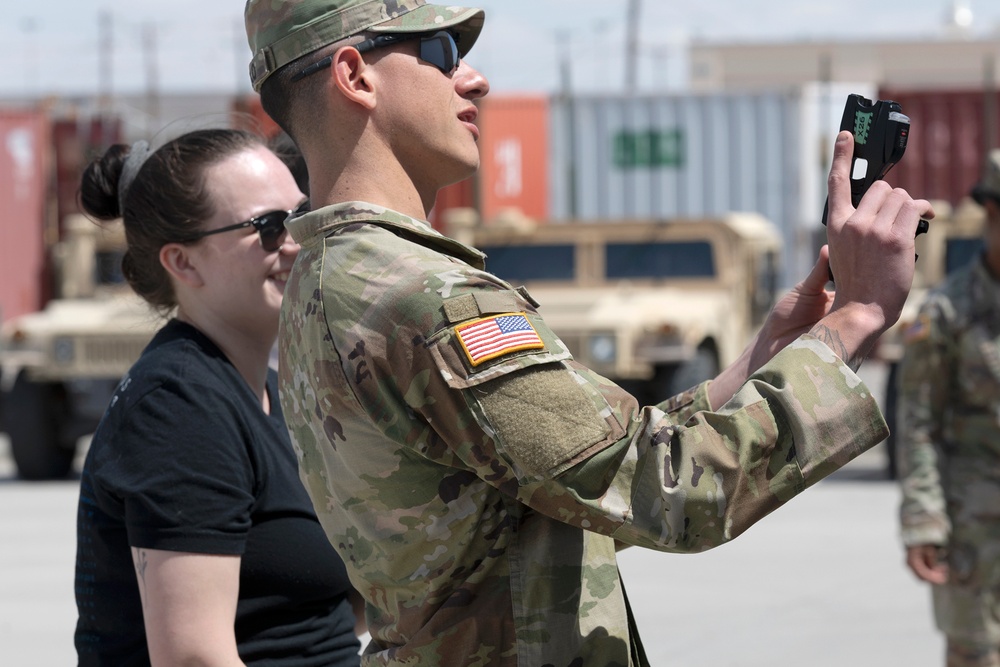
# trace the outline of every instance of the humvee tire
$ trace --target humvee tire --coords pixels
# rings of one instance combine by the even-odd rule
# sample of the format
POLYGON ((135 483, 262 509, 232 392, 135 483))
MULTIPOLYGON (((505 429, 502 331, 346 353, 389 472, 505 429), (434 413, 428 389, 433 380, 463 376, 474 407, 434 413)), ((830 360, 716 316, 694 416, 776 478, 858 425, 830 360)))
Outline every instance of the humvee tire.
POLYGON ((19 476, 26 480, 49 480, 66 478, 70 472, 75 454, 75 443, 67 443, 61 436, 62 425, 65 420, 66 403, 59 384, 32 382, 23 371, 17 377, 12 388, 3 399, 3 421, 10 441, 11 451, 19 476))

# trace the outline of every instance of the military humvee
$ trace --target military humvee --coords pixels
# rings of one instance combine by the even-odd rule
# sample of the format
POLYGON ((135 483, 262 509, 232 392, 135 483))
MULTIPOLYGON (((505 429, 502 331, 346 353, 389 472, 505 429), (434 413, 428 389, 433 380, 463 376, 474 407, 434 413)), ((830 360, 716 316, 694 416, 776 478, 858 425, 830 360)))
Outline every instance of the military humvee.
POLYGON ((13 458, 21 478, 35 480, 64 477, 70 472, 79 439, 94 431, 118 383, 163 321, 125 283, 120 272, 121 254, 125 244, 122 223, 98 225, 81 215, 73 215, 65 220, 64 239, 53 248, 58 298, 51 300, 43 310, 6 321, 0 333, 0 429, 9 436, 13 458))
POLYGON ((577 360, 633 392, 644 403, 656 403, 717 374, 720 369, 734 361, 762 323, 775 299, 781 239, 775 227, 760 215, 743 213, 708 219, 534 224, 524 220, 480 225, 459 211, 451 211, 445 218, 447 233, 487 253, 487 269, 515 285, 523 285, 540 305, 541 314, 577 360))

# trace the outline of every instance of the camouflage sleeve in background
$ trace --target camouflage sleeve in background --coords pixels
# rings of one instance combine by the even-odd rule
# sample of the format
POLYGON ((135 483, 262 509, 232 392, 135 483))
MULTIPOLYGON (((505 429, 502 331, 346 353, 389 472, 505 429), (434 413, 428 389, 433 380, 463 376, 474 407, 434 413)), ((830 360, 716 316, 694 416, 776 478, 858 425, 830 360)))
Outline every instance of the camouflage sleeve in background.
POLYGON ((904 354, 899 366, 897 416, 898 432, 896 437, 902 498, 900 513, 902 542, 908 546, 927 544, 945 545, 951 529, 946 510, 946 503, 939 467, 939 448, 943 445, 945 412, 955 360, 950 357, 949 344, 952 334, 949 330, 946 313, 951 311, 950 302, 940 293, 932 293, 927 301, 922 305, 917 319, 904 334, 904 354))

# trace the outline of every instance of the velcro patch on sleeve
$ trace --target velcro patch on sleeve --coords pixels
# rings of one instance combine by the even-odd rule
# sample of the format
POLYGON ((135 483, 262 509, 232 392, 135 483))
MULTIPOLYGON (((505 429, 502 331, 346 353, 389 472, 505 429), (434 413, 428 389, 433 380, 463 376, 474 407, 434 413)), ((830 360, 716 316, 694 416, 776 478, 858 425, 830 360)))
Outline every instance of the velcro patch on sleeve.
POLYGON ((547 367, 533 367, 505 375, 490 381, 485 391, 476 392, 477 398, 502 448, 514 465, 519 479, 551 475, 580 460, 583 455, 597 445, 610 442, 623 436, 624 432, 613 419, 610 408, 599 394, 579 382, 576 376, 561 365, 551 365, 547 367))
POLYGON ((523 350, 544 349, 545 345, 523 312, 519 313, 507 313, 480 319, 455 327, 455 333, 472 366, 477 366, 487 361, 523 350))

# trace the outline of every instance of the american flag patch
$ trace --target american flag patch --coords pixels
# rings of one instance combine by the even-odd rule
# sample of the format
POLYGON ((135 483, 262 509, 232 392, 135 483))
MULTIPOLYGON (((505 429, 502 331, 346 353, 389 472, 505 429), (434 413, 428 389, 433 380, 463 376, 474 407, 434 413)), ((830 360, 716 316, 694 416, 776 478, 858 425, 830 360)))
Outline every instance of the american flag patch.
POLYGON ((904 345, 922 340, 928 337, 930 333, 930 317, 926 314, 920 314, 917 319, 904 330, 903 337, 904 345))
POLYGON ((486 361, 514 352, 531 349, 544 349, 544 344, 531 324, 523 313, 508 313, 474 321, 455 328, 456 334, 472 365, 476 366, 486 361))

